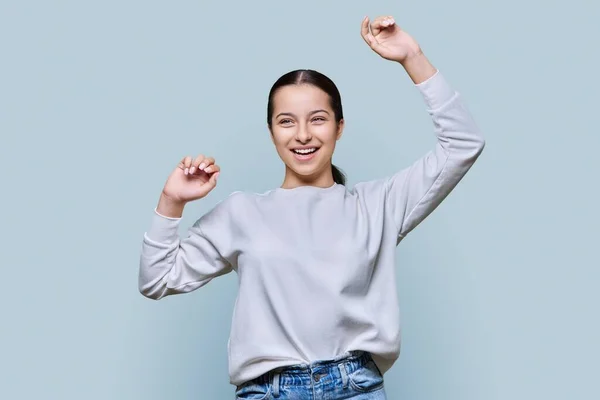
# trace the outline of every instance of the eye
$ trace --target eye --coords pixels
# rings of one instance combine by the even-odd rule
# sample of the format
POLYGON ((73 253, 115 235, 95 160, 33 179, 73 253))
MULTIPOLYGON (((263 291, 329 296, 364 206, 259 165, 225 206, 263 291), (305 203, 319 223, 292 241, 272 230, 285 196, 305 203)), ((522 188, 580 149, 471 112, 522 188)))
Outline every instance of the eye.
POLYGON ((284 125, 292 123, 291 119, 281 119, 279 123, 283 125, 284 125))
POLYGON ((326 119, 323 117, 320 116, 313 118, 313 122, 324 122, 326 119))

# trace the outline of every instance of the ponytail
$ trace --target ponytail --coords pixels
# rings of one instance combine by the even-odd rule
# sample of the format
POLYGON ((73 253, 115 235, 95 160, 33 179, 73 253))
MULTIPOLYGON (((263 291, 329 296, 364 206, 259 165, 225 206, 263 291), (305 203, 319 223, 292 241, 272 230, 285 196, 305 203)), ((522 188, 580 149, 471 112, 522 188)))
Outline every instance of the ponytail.
POLYGON ((332 164, 332 170, 334 182, 341 185, 345 185, 346 183, 346 177, 342 170, 339 169, 339 168, 332 164))

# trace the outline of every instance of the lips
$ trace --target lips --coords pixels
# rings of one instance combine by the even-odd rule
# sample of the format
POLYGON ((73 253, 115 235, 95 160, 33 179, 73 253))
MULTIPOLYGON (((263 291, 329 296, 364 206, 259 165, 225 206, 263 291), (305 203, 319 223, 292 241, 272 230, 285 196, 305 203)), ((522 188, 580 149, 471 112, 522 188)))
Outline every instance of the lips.
POLYGON ((313 148, 304 148, 292 149, 292 150, 295 154, 306 155, 316 152, 319 149, 315 147, 311 147, 313 148))
POLYGON ((291 151, 294 155, 295 159, 299 160, 300 161, 307 161, 312 159, 317 153, 319 149, 318 147, 305 147, 303 148, 299 148, 291 149, 291 151))

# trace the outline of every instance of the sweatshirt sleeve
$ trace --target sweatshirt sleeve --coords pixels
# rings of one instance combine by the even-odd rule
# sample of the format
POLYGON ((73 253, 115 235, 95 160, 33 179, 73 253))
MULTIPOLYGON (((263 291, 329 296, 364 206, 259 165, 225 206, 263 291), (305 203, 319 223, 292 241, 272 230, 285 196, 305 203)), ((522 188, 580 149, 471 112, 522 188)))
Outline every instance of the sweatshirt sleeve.
POLYGON ((437 139, 434 148, 407 168, 403 169, 386 180, 385 185, 386 203, 392 215, 398 231, 398 240, 402 239, 438 207, 465 175, 483 151, 485 141, 459 93, 450 86, 438 70, 432 77, 416 86, 420 92, 432 121, 437 139))
POLYGON ((170 295, 191 292, 205 285, 215 278, 233 271, 235 261, 235 253, 232 248, 231 233, 235 230, 230 226, 233 222, 230 209, 225 201, 219 204, 199 219, 188 229, 187 234, 184 238, 179 237, 178 230, 181 219, 162 216, 155 210, 148 230, 144 233, 142 243, 139 265, 139 274, 138 283, 140 293, 149 298, 157 300, 170 295))

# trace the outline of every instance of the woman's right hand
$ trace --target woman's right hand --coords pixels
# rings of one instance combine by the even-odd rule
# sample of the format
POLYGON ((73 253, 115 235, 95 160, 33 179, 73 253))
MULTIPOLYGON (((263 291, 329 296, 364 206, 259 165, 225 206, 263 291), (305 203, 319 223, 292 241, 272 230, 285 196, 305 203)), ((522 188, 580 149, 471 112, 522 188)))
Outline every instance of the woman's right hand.
POLYGON ((203 198, 212 190, 216 187, 218 176, 220 172, 220 167, 215 164, 214 158, 202 155, 198 155, 195 159, 189 156, 184 157, 168 178, 163 189, 163 196, 167 198, 170 202, 183 205, 188 202, 203 198))

